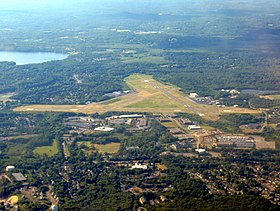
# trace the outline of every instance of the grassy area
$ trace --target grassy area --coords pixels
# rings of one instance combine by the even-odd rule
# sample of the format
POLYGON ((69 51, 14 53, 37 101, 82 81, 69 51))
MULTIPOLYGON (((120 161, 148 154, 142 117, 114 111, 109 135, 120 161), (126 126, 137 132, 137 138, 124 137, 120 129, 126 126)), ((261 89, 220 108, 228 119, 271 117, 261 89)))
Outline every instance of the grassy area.
POLYGON ((108 144, 102 145, 98 144, 94 144, 95 147, 98 151, 99 152, 103 154, 105 153, 112 154, 117 153, 120 147, 120 143, 110 143, 108 144))
POLYGON ((264 98, 275 100, 280 100, 280 95, 266 95, 268 96, 264 96, 264 98))
POLYGON ((67 156, 70 157, 71 155, 70 151, 68 147, 67 146, 65 151, 67 156))
POLYGON ((0 94, 0 101, 5 101, 3 102, 9 101, 11 97, 15 95, 15 93, 6 93, 4 94, 0 94))
POLYGON ((83 145, 88 147, 88 149, 84 149, 85 152, 89 153, 93 151, 93 149, 95 149, 100 153, 104 154, 105 153, 112 154, 117 153, 120 147, 120 143, 114 143, 114 142, 106 144, 94 144, 90 142, 78 142, 77 144, 80 148, 83 145))
POLYGON ((7 154, 10 156, 14 157, 19 156, 26 154, 27 150, 28 150, 27 148, 27 144, 23 143, 16 143, 18 144, 8 145, 8 150, 7 154))
POLYGON ((103 105, 107 105, 120 101, 120 99, 118 98, 112 98, 114 99, 110 99, 102 102, 103 105))
POLYGON ((33 150, 33 152, 40 155, 47 154, 49 156, 53 156, 58 153, 58 141, 56 140, 55 139, 52 146, 46 146, 38 147, 33 150))
POLYGON ((8 99, 14 95, 12 94, 1 94, 0 97, 0 99, 8 99))
POLYGON ((88 141, 83 142, 82 140, 81 142, 77 142, 77 146, 79 147, 83 145, 88 146, 86 147, 91 147, 92 145, 92 143, 88 141))
POLYGON ((35 134, 30 134, 28 135, 21 135, 9 137, 9 140, 6 142, 8 151, 7 152, 8 156, 14 157, 21 156, 34 149, 34 144, 41 143, 46 141, 44 138, 39 135, 35 134))
POLYGON ((160 123, 167 128, 176 128, 177 126, 177 124, 173 122, 162 122, 164 123, 160 123))
POLYGON ((204 125, 200 127, 204 128, 202 129, 209 130, 215 130, 216 128, 209 126, 204 125))
POLYGON ((102 113, 110 111, 148 112, 152 112, 171 113, 178 112, 195 113, 206 119, 215 121, 218 120, 220 115, 224 113, 260 113, 260 111, 247 109, 230 107, 226 108, 219 108, 215 106, 199 104, 189 99, 186 94, 182 93, 179 88, 171 85, 162 84, 154 79, 151 75, 134 74, 124 79, 128 87, 136 91, 130 94, 98 103, 94 103, 87 105, 36 105, 24 106, 13 109, 16 111, 24 111, 31 112, 29 111, 43 112, 47 111, 62 112, 80 112, 90 114, 97 112, 102 113))
POLYGON ((124 80, 129 87, 139 92, 144 90, 149 93, 152 94, 157 92, 157 90, 153 87, 149 86, 149 84, 143 81, 145 80, 148 81, 152 80, 152 76, 150 75, 145 75, 145 77, 142 81, 138 74, 135 74, 128 77, 124 80))
POLYGON ((26 134, 24 135, 12 136, 8 137, 8 140, 23 139, 28 139, 40 136, 37 134, 26 134))
POLYGON ((125 106, 128 108, 145 108, 160 109, 158 110, 165 109, 169 109, 171 108, 176 109, 180 109, 181 107, 181 105, 175 102, 170 100, 169 98, 164 95, 157 95, 153 97, 145 100, 143 100, 139 102, 125 106))

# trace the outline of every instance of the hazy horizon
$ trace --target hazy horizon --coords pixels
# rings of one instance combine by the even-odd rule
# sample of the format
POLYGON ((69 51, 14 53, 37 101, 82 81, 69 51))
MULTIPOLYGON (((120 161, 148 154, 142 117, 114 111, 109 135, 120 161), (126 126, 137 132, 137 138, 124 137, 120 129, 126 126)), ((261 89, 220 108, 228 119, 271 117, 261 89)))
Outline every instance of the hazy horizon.
MULTIPOLYGON (((151 12, 163 11, 161 12, 171 13, 175 11, 181 12, 183 14, 188 12, 188 10, 197 10, 201 11, 214 10, 218 10, 227 8, 231 8, 237 10, 250 10, 252 11, 256 9, 261 10, 255 6, 262 2, 261 0, 257 1, 253 0, 229 0, 225 1, 221 0, 202 0, 198 1, 194 0, 178 0, 174 1, 160 0, 93 0, 82 0, 78 1, 74 0, 39 0, 41 1, 33 0, 2 0, 0 3, 0 10, 44 10, 48 11, 65 9, 63 10, 70 10, 73 12, 81 10, 90 11, 111 12, 126 11, 131 12, 144 11, 148 13, 151 12)), ((268 0, 264 7, 260 9, 271 8, 269 9, 275 11, 279 10, 280 6, 277 0, 268 0)))

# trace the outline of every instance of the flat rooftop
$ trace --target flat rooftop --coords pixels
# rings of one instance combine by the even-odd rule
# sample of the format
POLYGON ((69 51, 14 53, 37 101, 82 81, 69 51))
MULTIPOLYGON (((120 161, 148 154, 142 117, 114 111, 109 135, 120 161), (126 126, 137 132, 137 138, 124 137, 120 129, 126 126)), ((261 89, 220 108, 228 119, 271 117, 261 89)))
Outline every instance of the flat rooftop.
POLYGON ((17 181, 26 181, 27 180, 22 173, 12 173, 12 174, 16 180, 17 181))

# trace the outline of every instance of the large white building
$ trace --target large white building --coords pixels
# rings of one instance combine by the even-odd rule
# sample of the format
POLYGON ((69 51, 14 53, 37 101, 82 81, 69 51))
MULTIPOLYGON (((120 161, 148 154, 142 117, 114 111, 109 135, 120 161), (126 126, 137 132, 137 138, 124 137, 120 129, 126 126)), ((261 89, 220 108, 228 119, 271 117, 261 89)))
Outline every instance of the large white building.
POLYGON ((148 166, 143 164, 135 163, 135 165, 130 168, 135 169, 144 169, 144 170, 148 169, 148 166))
POLYGON ((200 154, 202 154, 206 153, 206 150, 201 148, 197 148, 199 149, 195 149, 196 152, 200 154))
POLYGON ((114 130, 114 128, 106 127, 98 127, 94 129, 94 131, 105 132, 110 132, 114 130))
POLYGON ((15 168, 15 166, 7 166, 6 169, 6 171, 13 171, 15 168))
POLYGON ((199 96, 197 93, 191 93, 188 95, 192 98, 195 98, 199 96))
POLYGON ((201 130, 202 128, 200 126, 196 125, 189 125, 188 128, 190 130, 201 130))
POLYGON ((136 114, 132 114, 130 115, 120 115, 119 118, 141 118, 144 116, 142 115, 136 114))

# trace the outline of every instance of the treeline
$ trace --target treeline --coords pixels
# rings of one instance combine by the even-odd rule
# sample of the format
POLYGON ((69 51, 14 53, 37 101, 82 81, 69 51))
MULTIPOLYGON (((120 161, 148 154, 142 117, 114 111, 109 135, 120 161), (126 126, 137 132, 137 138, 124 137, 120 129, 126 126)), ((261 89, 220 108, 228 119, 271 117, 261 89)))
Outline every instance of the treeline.
POLYGON ((105 99, 104 94, 123 89, 123 78, 129 75, 129 71, 125 72, 117 67, 113 67, 104 63, 93 63, 87 59, 83 59, 79 62, 75 62, 75 59, 70 58, 64 61, 58 61, 35 65, 18 66, 14 66, 4 63, 1 68, 5 70, 5 73, 0 74, 0 89, 2 93, 8 90, 18 93, 13 98, 22 102, 30 104, 34 103, 53 104, 83 104, 90 100, 90 102, 99 101, 105 99))
MULTIPOLYGON (((201 95, 210 95, 216 98, 221 97, 220 89, 224 88, 269 90, 270 89, 280 90, 280 79, 277 74, 277 65, 275 60, 271 56, 245 50, 219 51, 219 47, 211 48, 211 42, 218 42, 217 40, 204 42, 196 38, 183 38, 179 36, 160 35, 144 36, 135 35, 131 33, 116 33, 109 32, 103 36, 104 40, 99 37, 92 40, 95 44, 91 43, 87 45, 80 43, 81 52, 77 55, 71 55, 68 59, 37 64, 18 66, 11 62, 0 63, 0 93, 17 92, 13 98, 27 104, 84 104, 88 102, 94 102, 108 99, 104 94, 128 88, 122 80, 129 75, 135 73, 151 74, 158 80, 176 85, 186 92, 192 91, 197 92, 201 95), (127 50, 136 50, 135 57, 138 54, 148 56, 158 56, 164 58, 166 62, 160 64, 156 64, 151 62, 123 63, 121 59, 130 55, 122 53, 127 50), (184 46, 181 42, 193 43, 194 42, 201 42, 204 47, 184 46), (172 39, 176 39, 176 44, 181 46, 178 50, 174 45, 168 46, 172 39), (111 44, 113 52, 108 52, 107 49, 111 44), (194 48, 194 50, 185 50, 190 47, 194 48), (108 47, 103 46, 108 41, 108 47), (134 40, 130 43, 126 40, 134 40), (118 44, 113 45, 114 42, 118 44)), ((248 106, 241 99, 234 99, 239 105, 248 106)), ((268 106, 276 104, 265 101, 261 105, 268 106)), ((233 104, 233 100, 224 103, 228 104, 233 104)))
POLYGON ((187 210, 194 211, 200 210, 205 211, 209 211, 213 210, 218 211, 230 210, 233 211, 248 210, 252 211, 256 210, 261 211, 273 211, 279 210, 279 206, 275 205, 271 203, 267 200, 263 198, 258 196, 242 195, 236 195, 234 196, 218 196, 207 200, 203 199, 191 198, 186 197, 181 199, 177 199, 172 202, 162 204, 155 207, 149 207, 149 210, 168 210, 170 209, 178 211, 183 211, 187 210))

